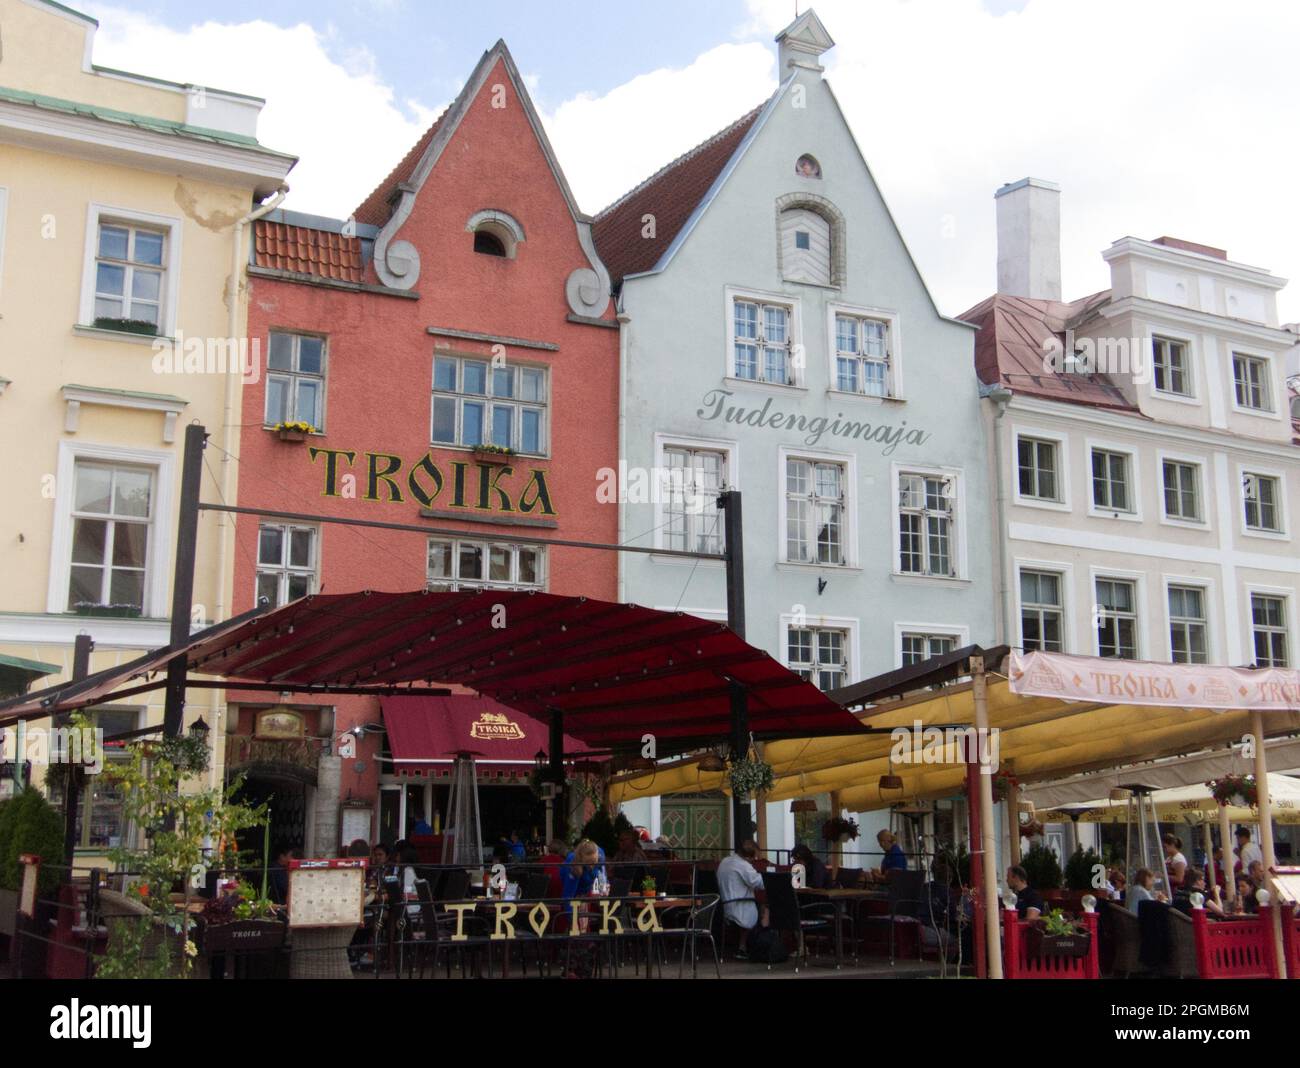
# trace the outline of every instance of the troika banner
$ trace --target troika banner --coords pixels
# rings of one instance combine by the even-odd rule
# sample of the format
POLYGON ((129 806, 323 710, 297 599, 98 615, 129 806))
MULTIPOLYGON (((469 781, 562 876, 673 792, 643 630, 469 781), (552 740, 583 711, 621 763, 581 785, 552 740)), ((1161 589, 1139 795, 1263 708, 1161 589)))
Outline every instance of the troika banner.
POLYGON ((1012 693, 1091 703, 1129 704, 1221 710, 1240 709, 1271 711, 1300 710, 1300 670, 1277 668, 1252 669, 1188 664, 1172 664, 1087 657, 1037 651, 1024 653, 1012 651, 1009 658, 1009 683, 1012 693))

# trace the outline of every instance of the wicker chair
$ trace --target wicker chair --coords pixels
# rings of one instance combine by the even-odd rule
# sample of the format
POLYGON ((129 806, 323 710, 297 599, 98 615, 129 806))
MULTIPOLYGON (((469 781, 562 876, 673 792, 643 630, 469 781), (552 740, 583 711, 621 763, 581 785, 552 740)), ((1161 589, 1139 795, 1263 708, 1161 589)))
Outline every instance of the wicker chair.
POLYGON ((1146 971, 1139 960, 1140 942, 1138 917, 1122 904, 1110 901, 1099 902, 1103 933, 1109 942, 1113 951, 1110 963, 1109 974, 1115 977, 1126 977, 1146 971))
POLYGON ((1163 978, 1196 978, 1199 974, 1196 955, 1196 946, 1192 918, 1185 913, 1176 909, 1169 909, 1168 916, 1170 951, 1169 956, 1160 973, 1163 978))

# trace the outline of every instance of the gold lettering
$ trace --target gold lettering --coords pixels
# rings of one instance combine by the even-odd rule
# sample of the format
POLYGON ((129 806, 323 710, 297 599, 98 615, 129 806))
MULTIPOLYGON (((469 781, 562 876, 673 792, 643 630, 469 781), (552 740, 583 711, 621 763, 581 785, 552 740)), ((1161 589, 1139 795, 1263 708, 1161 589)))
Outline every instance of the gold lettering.
POLYGON ((543 936, 548 928, 551 921, 551 913, 549 908, 545 903, 539 902, 528 913, 528 921, 533 931, 539 938, 543 936))
POLYGON ((600 903, 602 912, 601 934, 609 934, 610 922, 614 925, 616 934, 622 934, 624 930, 622 923, 614 914, 618 911, 622 904, 621 900, 615 900, 601 899, 600 903))
POLYGON ((447 910, 455 912, 457 916, 455 932, 452 937, 452 941, 466 941, 468 936, 464 932, 464 919, 465 913, 473 910, 476 906, 472 901, 463 903, 451 903, 444 906, 447 910))
POLYGON ((636 917, 636 926, 640 932, 658 932, 663 930, 659 918, 658 911, 655 906, 653 899, 648 899, 636 917))
POLYGON ((514 924, 511 922, 517 913, 518 907, 513 903, 497 902, 495 906, 495 929, 490 939, 497 940, 515 939, 516 935, 514 924))

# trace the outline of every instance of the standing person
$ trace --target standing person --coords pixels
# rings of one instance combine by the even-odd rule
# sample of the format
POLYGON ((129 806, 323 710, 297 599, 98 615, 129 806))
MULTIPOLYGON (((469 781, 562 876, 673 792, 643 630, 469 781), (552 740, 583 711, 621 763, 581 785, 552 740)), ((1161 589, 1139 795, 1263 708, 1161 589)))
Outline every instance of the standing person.
POLYGON ((761 924, 766 927, 768 920, 766 904, 761 914, 754 894, 763 887, 762 877, 753 865, 759 853, 754 840, 747 839, 741 843, 736 852, 725 857, 718 865, 717 874, 719 893, 723 906, 725 920, 735 925, 739 930, 738 960, 748 960, 748 933, 761 924))
POLYGON ((1175 891, 1183 884, 1187 867, 1187 860, 1182 851, 1182 839, 1171 833, 1163 835, 1162 846, 1165 855, 1171 893, 1175 891))
POLYGON ((291 850, 285 846, 276 850, 273 863, 268 869, 267 878, 267 895, 273 903, 282 905, 287 903, 289 882, 288 873, 289 860, 293 859, 291 850))
POLYGON ((1006 876, 1008 885, 1016 894, 1016 905, 1018 916, 1025 920, 1036 920, 1045 909, 1041 895, 1029 883, 1026 870, 1020 866, 1013 866, 1007 870, 1006 876))
POLYGON ((1261 847, 1252 841, 1250 828, 1240 824, 1236 830, 1237 848, 1236 852, 1240 861, 1240 871, 1249 872, 1252 863, 1259 861, 1262 865, 1263 857, 1261 847))

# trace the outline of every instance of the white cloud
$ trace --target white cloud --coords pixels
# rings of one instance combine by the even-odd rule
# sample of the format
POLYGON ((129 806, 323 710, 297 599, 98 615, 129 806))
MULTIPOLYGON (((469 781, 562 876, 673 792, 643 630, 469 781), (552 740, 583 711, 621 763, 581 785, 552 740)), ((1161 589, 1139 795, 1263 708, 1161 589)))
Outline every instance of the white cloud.
POLYGON ((179 32, 157 24, 145 15, 92 4, 84 9, 100 21, 93 60, 100 65, 262 97, 267 101, 259 122, 259 140, 266 146, 301 157, 288 179, 292 190, 288 205, 297 210, 333 216, 346 215, 379 183, 443 108, 406 100, 399 107, 393 89, 382 81, 370 52, 346 44, 335 50, 342 59, 332 58, 330 31, 319 31, 304 23, 284 28, 264 21, 225 24, 207 21, 179 32))

